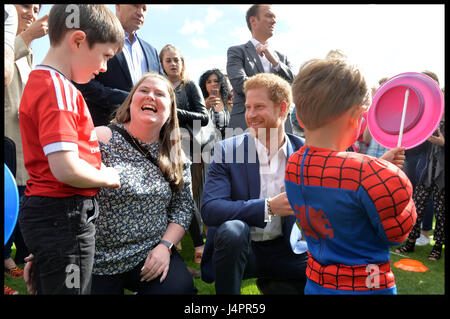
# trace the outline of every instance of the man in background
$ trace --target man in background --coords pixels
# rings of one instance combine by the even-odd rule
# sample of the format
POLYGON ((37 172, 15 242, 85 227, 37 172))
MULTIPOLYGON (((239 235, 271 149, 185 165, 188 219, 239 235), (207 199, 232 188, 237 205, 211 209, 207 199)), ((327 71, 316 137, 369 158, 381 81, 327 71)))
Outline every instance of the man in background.
POLYGON ((125 33, 125 44, 121 53, 116 55, 108 61, 107 71, 98 75, 87 84, 76 84, 77 88, 81 91, 87 103, 95 126, 108 125, 115 111, 122 103, 128 95, 132 87, 142 76, 146 72, 154 71, 164 75, 159 59, 157 51, 154 47, 145 41, 138 37, 137 32, 143 26, 147 12, 147 4, 123 4, 115 6, 116 10, 116 15, 121 23, 125 33))
MULTIPOLYGON (((258 73, 273 73, 279 75, 290 83, 292 83, 294 76, 291 65, 286 56, 275 50, 269 45, 268 41, 273 35, 274 27, 276 23, 276 16, 272 9, 271 5, 261 5, 257 4, 250 7, 246 14, 246 19, 247 25, 252 35, 252 39, 244 44, 230 47, 227 52, 227 72, 234 91, 233 106, 229 123, 229 127, 246 129, 247 127, 245 120, 245 96, 243 90, 243 86, 246 79, 258 73)), ((292 132, 290 120, 285 123, 286 132, 290 133, 292 132)))

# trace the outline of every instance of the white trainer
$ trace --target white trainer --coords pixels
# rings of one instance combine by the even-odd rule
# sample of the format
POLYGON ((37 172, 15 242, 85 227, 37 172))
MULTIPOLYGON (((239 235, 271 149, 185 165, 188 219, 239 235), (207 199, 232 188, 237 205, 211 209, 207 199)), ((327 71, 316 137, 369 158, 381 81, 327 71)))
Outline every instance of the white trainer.
POLYGON ((424 235, 422 233, 419 238, 416 241, 416 245, 419 246, 424 246, 429 244, 430 243, 430 239, 424 235))

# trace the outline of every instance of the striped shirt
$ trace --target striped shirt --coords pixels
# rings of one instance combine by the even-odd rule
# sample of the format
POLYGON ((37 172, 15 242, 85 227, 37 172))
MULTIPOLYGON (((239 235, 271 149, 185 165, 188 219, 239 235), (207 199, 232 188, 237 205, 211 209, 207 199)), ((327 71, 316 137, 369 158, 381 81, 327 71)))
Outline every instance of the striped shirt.
POLYGON ((77 152, 79 157, 100 170, 101 160, 99 146, 95 133, 94 126, 87 106, 80 91, 65 76, 55 69, 43 65, 39 65, 30 73, 28 81, 25 87, 19 108, 20 127, 22 138, 25 167, 30 175, 25 192, 27 196, 39 196, 64 197, 76 195, 93 196, 98 192, 98 188, 90 188, 84 189, 76 188, 58 181, 53 175, 50 170, 47 156, 52 153, 62 151, 72 151, 77 152))
POLYGON ((129 69, 133 84, 134 85, 140 80, 143 74, 147 72, 148 68, 147 63, 143 50, 139 41, 136 34, 134 34, 133 42, 130 42, 129 37, 129 33, 125 31, 125 36, 126 34, 123 50, 124 55, 129 69))

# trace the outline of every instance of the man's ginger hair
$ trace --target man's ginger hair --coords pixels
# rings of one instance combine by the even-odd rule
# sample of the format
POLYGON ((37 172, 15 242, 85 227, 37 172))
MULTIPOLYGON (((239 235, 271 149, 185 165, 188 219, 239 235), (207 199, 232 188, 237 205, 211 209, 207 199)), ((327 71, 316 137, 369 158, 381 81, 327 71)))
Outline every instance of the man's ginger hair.
POLYGON ((266 88, 267 90, 269 99, 274 102, 275 106, 279 106, 282 101, 286 101, 287 105, 286 117, 292 102, 292 92, 291 85, 285 80, 279 76, 271 73, 259 73, 247 79, 244 83, 244 94, 247 94, 248 90, 262 88, 266 88))

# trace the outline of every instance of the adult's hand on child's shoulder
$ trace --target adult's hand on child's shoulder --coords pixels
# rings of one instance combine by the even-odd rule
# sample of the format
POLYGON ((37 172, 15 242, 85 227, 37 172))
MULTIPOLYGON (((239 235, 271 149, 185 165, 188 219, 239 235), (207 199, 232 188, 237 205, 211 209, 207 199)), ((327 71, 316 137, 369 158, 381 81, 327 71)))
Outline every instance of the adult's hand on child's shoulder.
POLYGON ((405 147, 400 146, 387 151, 380 158, 388 161, 392 163, 401 169, 403 168, 405 159, 405 147))

